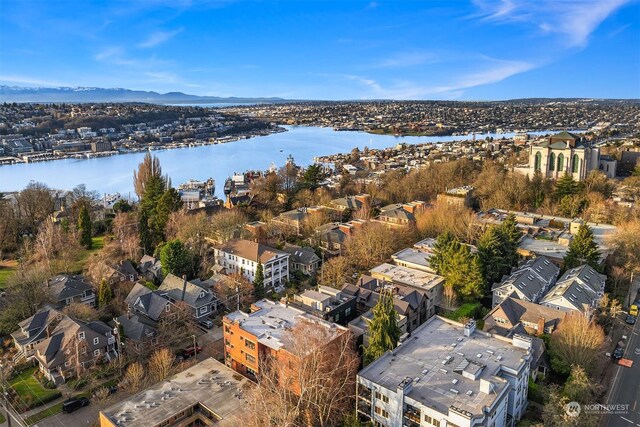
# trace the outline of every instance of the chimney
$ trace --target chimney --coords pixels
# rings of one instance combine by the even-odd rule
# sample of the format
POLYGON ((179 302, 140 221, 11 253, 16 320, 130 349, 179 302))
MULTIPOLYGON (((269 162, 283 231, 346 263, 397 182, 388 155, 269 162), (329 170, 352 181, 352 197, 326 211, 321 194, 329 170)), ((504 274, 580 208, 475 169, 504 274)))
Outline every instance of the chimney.
POLYGON ((342 222, 339 226, 339 230, 340 230, 350 237, 352 229, 352 228, 349 224, 343 223, 342 222))
POLYGON ((544 334, 545 324, 545 318, 542 316, 540 316, 537 323, 537 335, 541 335, 544 334))
POLYGON ((364 205, 368 207, 370 206, 371 196, 368 194, 362 193, 364 194, 359 194, 355 196, 356 201, 360 201, 364 205))
POLYGON ((183 287, 181 300, 183 301, 185 300, 185 296, 186 292, 187 282, 186 275, 184 275, 182 276, 183 280, 183 287))
POLYGON ((464 326, 464 336, 466 337, 470 337, 476 329, 476 322, 474 319, 470 319, 464 326))

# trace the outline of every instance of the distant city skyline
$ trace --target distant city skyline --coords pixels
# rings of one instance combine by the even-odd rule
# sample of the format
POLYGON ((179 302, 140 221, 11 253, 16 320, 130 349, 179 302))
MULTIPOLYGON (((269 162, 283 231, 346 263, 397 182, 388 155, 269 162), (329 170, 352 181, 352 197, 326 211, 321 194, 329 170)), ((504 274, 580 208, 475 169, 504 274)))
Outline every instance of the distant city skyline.
POLYGON ((0 84, 23 86, 63 86, 112 87, 161 92, 178 91, 201 96, 278 97, 293 99, 425 99, 490 100, 538 97, 640 98, 640 2, 636 0, 611 0, 563 1, 491 0, 418 2, 386 1, 261 2, 216 0, 81 1, 52 2, 0 0, 2 11, 0 18, 0 84))

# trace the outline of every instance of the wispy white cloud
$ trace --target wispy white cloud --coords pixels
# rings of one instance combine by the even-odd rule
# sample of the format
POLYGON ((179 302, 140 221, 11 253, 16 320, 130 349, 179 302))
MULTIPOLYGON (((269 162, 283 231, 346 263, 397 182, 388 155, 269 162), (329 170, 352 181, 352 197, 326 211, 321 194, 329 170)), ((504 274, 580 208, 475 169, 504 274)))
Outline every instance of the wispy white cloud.
POLYGON ((316 74, 325 77, 353 81, 362 86, 364 90, 362 98, 367 99, 422 99, 430 97, 449 99, 457 99, 463 96, 466 90, 476 87, 493 84, 535 68, 537 64, 524 61, 498 59, 484 56, 473 57, 475 70, 480 70, 460 74, 435 84, 426 85, 418 82, 414 79, 410 80, 395 80, 383 83, 376 79, 359 75, 334 73, 330 74, 316 74))
POLYGON ((483 21, 502 23, 524 22, 537 28, 545 34, 559 34, 563 39, 566 47, 583 47, 587 45, 591 34, 612 14, 631 0, 597 0, 593 1, 575 0, 502 0, 498 2, 490 0, 473 0, 479 12, 469 18, 478 18, 483 21))
POLYGON ((151 48, 159 45, 171 39, 180 33, 184 30, 184 28, 180 28, 172 31, 156 31, 152 33, 142 42, 137 45, 138 47, 143 48, 151 48))

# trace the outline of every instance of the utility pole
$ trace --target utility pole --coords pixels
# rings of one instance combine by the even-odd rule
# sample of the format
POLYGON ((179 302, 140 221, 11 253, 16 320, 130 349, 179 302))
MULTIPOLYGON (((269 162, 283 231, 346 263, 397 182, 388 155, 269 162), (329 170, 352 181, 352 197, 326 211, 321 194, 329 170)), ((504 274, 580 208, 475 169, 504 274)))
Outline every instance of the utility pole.
POLYGON ((8 427, 12 427, 12 418, 8 408, 8 402, 5 384, 4 371, 4 367, 2 363, 0 363, 0 390, 2 394, 2 402, 8 427))
POLYGON ((193 333, 191 336, 193 338, 194 352, 194 357, 196 360, 197 363, 197 352, 196 337, 193 333))

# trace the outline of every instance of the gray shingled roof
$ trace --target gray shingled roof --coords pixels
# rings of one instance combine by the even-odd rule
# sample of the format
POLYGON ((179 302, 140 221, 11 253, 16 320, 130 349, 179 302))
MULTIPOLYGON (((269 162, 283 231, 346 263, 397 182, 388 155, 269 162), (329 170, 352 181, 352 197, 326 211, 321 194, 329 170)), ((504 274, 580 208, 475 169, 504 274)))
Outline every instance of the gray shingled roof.
POLYGON ((77 297, 82 295, 87 291, 93 290, 92 285, 82 276, 78 276, 58 275, 49 280, 48 283, 49 289, 53 297, 58 301, 63 301, 69 298, 77 297))
POLYGON ((186 283, 186 289, 183 295, 184 280, 172 274, 168 274, 163 281, 158 290, 159 290, 161 295, 167 295, 171 301, 183 301, 191 307, 200 307, 211 303, 217 298, 209 291, 188 281, 186 283))

